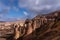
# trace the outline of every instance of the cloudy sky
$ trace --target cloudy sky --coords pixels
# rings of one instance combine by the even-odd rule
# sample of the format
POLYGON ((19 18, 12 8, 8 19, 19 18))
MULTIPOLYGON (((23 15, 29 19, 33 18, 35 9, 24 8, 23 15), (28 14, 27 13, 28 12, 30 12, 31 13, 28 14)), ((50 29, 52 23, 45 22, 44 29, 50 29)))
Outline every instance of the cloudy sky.
POLYGON ((19 20, 23 20, 27 18, 32 18, 38 14, 45 14, 43 13, 47 14, 46 13, 58 10, 60 10, 60 0, 0 0, 0 21, 12 21, 19 20))

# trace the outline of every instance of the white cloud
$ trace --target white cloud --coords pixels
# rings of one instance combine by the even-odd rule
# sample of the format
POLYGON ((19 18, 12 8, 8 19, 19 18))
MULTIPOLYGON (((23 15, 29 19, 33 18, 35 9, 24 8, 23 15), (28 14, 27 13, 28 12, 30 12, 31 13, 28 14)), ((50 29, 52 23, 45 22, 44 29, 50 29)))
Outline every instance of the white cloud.
POLYGON ((31 8, 31 10, 37 10, 35 11, 46 9, 48 10, 53 7, 50 5, 42 5, 44 6, 40 6, 31 8))
POLYGON ((10 10, 10 6, 8 6, 4 5, 1 1, 0 4, 0 13, 3 13, 1 14, 6 13, 10 10))
POLYGON ((39 4, 39 0, 36 0, 35 4, 38 5, 39 4))
POLYGON ((4 16, 9 12, 10 8, 10 6, 6 6, 3 2, 0 2, 0 21, 4 21, 5 20, 4 16))
POLYGON ((27 16, 29 14, 25 11, 24 10, 24 15, 27 16))
POLYGON ((13 9, 17 12, 19 11, 19 8, 18 8, 14 6, 13 5, 13 9))
MULTIPOLYGON (((60 4, 60 0, 19 0, 19 7, 21 8, 25 8, 32 11, 38 11, 36 12, 40 11, 39 12, 42 10, 46 9, 47 10, 51 10, 52 8, 52 10, 57 8, 58 4, 60 4)), ((60 5, 59 6, 60 8, 60 5)))

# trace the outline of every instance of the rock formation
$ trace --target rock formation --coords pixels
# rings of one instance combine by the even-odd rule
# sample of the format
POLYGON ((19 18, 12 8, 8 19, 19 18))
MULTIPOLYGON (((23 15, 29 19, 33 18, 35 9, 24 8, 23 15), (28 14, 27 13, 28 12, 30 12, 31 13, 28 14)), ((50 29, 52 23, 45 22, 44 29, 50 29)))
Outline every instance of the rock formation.
POLYGON ((60 25, 59 25, 60 24, 60 11, 53 12, 45 15, 39 15, 32 19, 29 19, 25 21, 25 24, 26 24, 25 27, 26 27, 26 30, 30 30, 30 31, 26 31, 28 33, 26 34, 27 36, 25 36, 23 37, 23 40, 54 40, 55 39, 55 40, 58 40, 59 39, 60 40, 60 25), (28 34, 28 35, 27 34, 28 34), (56 39, 55 38, 56 38, 56 39))

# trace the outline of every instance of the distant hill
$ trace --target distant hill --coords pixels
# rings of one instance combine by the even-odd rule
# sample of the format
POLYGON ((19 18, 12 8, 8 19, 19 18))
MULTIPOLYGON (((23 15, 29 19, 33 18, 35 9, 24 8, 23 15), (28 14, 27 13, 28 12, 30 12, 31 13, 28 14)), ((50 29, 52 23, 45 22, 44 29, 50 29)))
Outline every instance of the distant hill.
POLYGON ((0 21, 0 23, 5 23, 7 21, 0 21))

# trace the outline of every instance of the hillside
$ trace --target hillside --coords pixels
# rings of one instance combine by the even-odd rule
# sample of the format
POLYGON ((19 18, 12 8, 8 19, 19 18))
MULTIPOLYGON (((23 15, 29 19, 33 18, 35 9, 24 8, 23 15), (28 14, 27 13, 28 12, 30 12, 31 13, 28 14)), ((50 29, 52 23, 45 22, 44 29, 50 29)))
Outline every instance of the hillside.
POLYGON ((47 25, 46 26, 44 25, 39 28, 38 28, 30 34, 23 39, 26 40, 58 40, 59 39, 60 40, 60 21, 56 22, 52 25, 51 26, 47 25))
POLYGON ((39 16, 41 15, 39 15, 32 19, 33 20, 29 20, 27 21, 26 19, 26 25, 28 25, 29 26, 28 31, 32 26, 32 30, 31 30, 28 32, 27 33, 28 35, 23 37, 23 40, 60 40, 60 11, 56 11, 49 14, 39 16), (30 26, 30 24, 31 24, 31 25, 30 26), (33 32, 30 32, 31 31, 33 32))

